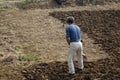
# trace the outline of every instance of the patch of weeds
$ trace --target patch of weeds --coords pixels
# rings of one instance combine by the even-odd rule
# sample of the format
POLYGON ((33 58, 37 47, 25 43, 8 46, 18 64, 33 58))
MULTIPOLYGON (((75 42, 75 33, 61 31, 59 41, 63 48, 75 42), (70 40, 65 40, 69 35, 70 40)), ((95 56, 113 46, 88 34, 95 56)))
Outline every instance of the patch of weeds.
POLYGON ((24 54, 19 54, 18 57, 19 60, 21 61, 25 60, 26 55, 24 54))
POLYGON ((15 46, 15 50, 20 51, 21 47, 22 46, 17 45, 19 46, 15 46))
POLYGON ((27 51, 23 54, 19 54, 18 56, 18 59, 21 61, 31 61, 35 63, 39 62, 38 61, 38 60, 37 56, 33 53, 29 51, 27 51))

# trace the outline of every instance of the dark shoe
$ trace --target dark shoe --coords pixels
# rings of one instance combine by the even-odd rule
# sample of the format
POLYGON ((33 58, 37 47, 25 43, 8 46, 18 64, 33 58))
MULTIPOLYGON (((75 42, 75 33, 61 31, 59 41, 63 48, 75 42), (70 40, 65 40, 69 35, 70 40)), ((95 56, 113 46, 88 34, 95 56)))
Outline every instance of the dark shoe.
POLYGON ((82 71, 84 69, 79 69, 78 67, 78 71, 82 71))
POLYGON ((77 72, 82 73, 83 71, 83 69, 81 69, 77 68, 77 72))
POLYGON ((74 74, 68 73, 70 74, 67 76, 72 77, 76 74, 74 74))

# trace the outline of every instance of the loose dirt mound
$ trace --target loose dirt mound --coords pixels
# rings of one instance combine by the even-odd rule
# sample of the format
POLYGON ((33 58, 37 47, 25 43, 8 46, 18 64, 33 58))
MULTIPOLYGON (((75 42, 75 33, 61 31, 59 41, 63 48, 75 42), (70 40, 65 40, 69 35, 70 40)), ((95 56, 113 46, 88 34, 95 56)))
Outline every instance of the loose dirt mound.
MULTIPOLYGON (((68 70, 67 62, 54 62, 47 64, 48 63, 44 63, 32 66, 28 68, 23 71, 22 72, 27 79, 28 80, 75 80, 73 79, 78 80, 90 80, 97 79, 103 77, 102 75, 101 77, 102 74, 106 72, 107 71, 103 71, 102 62, 101 64, 101 68, 102 66, 101 70, 99 66, 98 68, 98 64, 91 62, 84 62, 85 64, 85 69, 81 72, 82 71, 77 71, 77 67, 76 70, 76 75, 72 77, 71 77, 67 74, 68 70)), ((75 66, 77 66, 77 64, 75 61, 75 66)))
MULTIPOLYGON (((57 18, 63 22, 65 22, 67 16, 74 16, 78 25, 81 26, 82 31, 83 31, 88 34, 89 37, 95 40, 95 43, 93 44, 101 44, 102 50, 105 50, 110 56, 110 58, 104 59, 94 62, 84 62, 85 66, 84 70, 81 72, 76 72, 75 76, 71 77, 70 78, 67 74, 68 69, 67 64, 66 62, 55 62, 47 64, 47 63, 40 64, 28 67, 22 72, 25 77, 29 80, 46 80, 44 79, 53 80, 95 80, 93 79, 100 80, 119 80, 120 78, 120 63, 119 65, 120 60, 119 56, 120 56, 120 36, 119 37, 120 31, 120 22, 119 24, 120 18, 120 10, 114 11, 116 10, 110 10, 106 11, 78 11, 60 12, 56 12, 49 14, 57 18)), ((75 67, 77 67, 77 65, 75 62, 75 67)))

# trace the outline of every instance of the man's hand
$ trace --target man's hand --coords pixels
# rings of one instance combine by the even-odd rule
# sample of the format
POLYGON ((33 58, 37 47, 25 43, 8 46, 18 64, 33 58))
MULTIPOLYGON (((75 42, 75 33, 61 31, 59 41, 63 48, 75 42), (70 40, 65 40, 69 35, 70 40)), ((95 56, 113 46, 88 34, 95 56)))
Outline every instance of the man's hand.
POLYGON ((83 42, 83 40, 80 41, 83 42))
POLYGON ((68 44, 69 46, 70 44, 70 38, 66 38, 66 40, 68 44))

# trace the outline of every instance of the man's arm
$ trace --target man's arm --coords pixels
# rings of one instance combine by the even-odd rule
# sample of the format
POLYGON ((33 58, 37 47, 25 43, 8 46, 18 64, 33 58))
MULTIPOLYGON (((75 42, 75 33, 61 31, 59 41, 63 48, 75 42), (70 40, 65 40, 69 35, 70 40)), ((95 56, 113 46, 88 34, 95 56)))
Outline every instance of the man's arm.
POLYGON ((70 44, 70 28, 68 26, 66 29, 66 40, 68 44, 69 46, 70 44))
POLYGON ((69 46, 70 44, 70 38, 66 38, 66 40, 68 44, 69 46))

